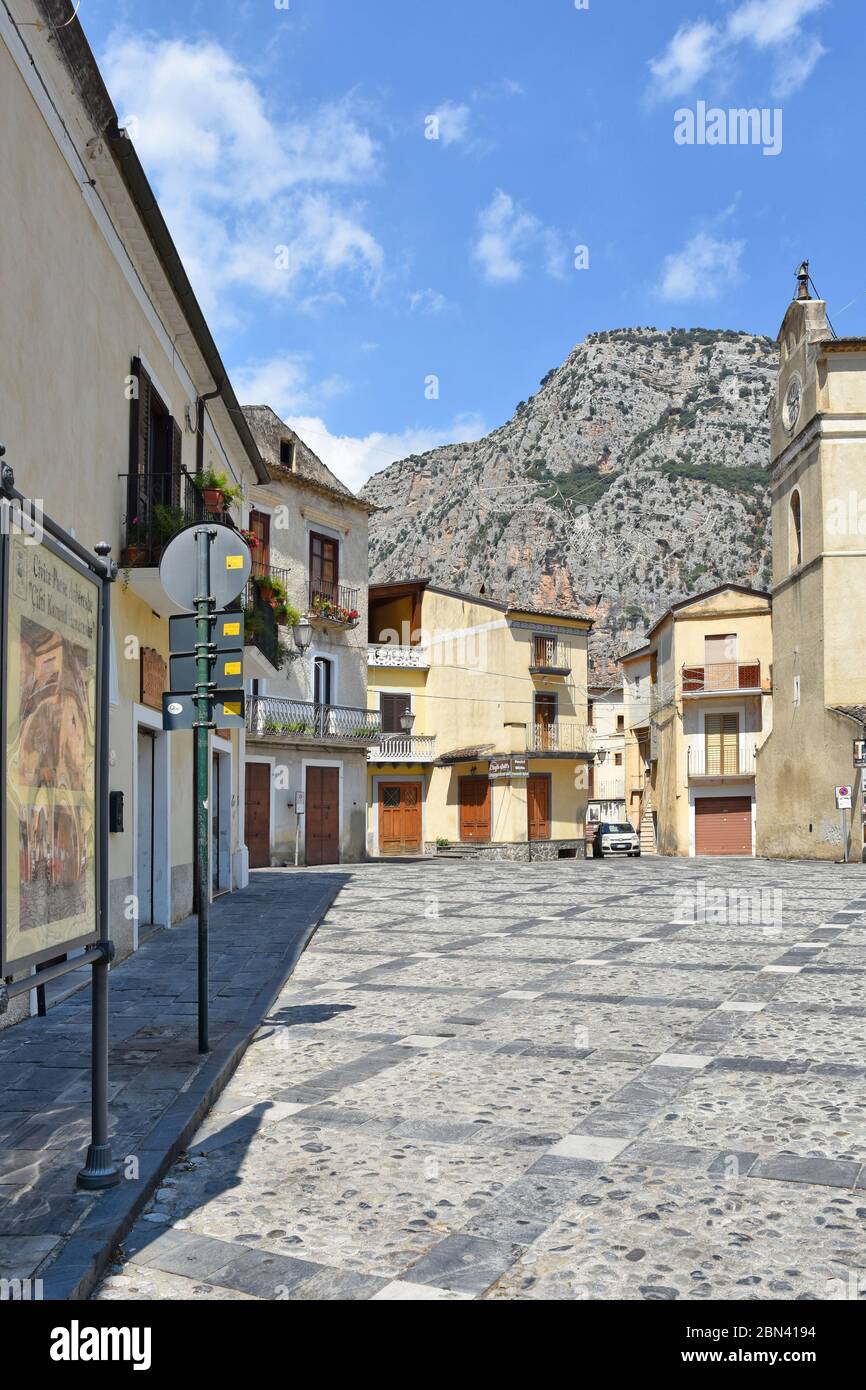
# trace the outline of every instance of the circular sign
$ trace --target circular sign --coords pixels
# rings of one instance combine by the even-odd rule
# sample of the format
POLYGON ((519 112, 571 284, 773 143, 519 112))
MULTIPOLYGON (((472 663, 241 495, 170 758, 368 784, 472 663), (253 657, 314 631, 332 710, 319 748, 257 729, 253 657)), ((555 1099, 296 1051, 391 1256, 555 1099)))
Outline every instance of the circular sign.
POLYGON ((251 566, 251 553, 246 543, 236 530, 221 523, 207 521, 191 525, 174 536, 164 550, 159 565, 160 579, 163 589, 176 604, 187 611, 195 611, 197 593, 197 573, 199 533, 204 531, 208 537, 210 579, 209 592, 218 610, 223 608, 241 593, 249 577, 251 566))
POLYGON ((181 714, 183 710, 182 704, 175 702, 170 702, 167 707, 168 714, 176 715, 181 714))

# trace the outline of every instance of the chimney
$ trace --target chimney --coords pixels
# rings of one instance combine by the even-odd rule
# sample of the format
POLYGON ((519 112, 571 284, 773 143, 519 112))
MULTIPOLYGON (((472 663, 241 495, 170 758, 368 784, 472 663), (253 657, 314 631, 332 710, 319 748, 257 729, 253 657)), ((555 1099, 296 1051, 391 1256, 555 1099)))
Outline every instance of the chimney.
POLYGON ((804 260, 801 264, 797 272, 797 292, 795 298, 799 301, 811 300, 811 296, 809 292, 809 260, 804 260))

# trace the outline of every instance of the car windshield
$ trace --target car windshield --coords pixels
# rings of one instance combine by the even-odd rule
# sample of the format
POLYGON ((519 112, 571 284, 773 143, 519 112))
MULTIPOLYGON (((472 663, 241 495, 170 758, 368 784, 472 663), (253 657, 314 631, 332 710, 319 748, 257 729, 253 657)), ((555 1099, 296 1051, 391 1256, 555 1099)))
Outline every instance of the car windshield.
POLYGON ((601 828, 602 834, 634 834, 633 827, 628 823, 604 823, 601 828))

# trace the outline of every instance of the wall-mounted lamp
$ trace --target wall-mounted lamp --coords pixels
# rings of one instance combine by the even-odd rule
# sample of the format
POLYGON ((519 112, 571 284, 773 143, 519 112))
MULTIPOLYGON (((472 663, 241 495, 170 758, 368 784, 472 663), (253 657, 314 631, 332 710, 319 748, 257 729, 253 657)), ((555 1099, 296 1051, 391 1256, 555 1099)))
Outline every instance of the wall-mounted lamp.
POLYGON ((304 657, 310 645, 313 634, 313 627, 305 617, 301 617, 292 627, 292 636, 295 646, 294 650, 288 649, 289 658, 293 660, 304 657))
POLYGON ((406 709, 400 716, 400 722, 401 728, 406 734, 411 734, 415 720, 415 714, 410 709, 406 709))

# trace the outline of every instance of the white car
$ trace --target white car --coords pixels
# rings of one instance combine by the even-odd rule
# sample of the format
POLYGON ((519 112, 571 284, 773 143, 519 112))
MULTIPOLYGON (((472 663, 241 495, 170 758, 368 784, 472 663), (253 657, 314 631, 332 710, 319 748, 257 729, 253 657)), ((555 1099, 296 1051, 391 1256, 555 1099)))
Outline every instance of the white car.
POLYGON ((632 857, 639 857, 641 852, 639 838, 632 825, 627 822, 602 822, 599 826, 594 845, 596 855, 600 857, 607 855, 623 854, 632 857))

